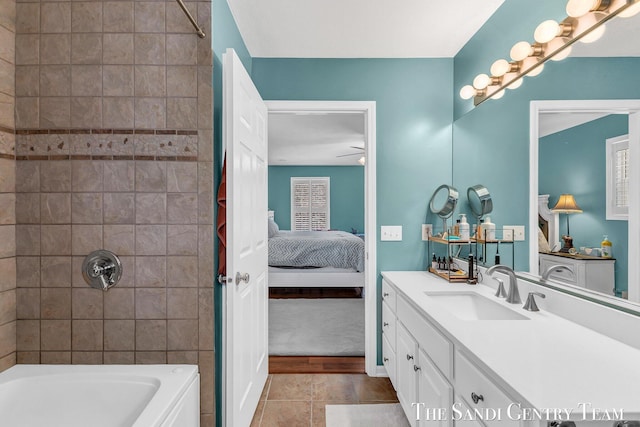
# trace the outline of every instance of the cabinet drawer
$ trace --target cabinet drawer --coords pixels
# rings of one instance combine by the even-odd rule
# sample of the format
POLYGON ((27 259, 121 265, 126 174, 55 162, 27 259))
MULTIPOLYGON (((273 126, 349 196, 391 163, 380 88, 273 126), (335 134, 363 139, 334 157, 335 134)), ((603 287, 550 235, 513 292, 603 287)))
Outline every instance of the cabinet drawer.
POLYGON ((455 356, 455 361, 456 377, 455 386, 456 394, 462 397, 471 410, 478 409, 482 410, 487 409, 493 409, 501 411, 500 419, 490 420, 482 420, 488 426, 498 425, 502 426, 509 425, 514 426, 519 425, 519 421, 511 419, 511 418, 517 418, 517 407, 511 408, 511 417, 510 419, 508 410, 510 405, 518 400, 511 399, 501 390, 472 363, 463 355, 458 351, 455 356), (472 394, 483 400, 474 401, 472 394))
POLYGON ((387 304, 386 302, 382 302, 382 331, 383 335, 387 338, 392 349, 394 352, 396 349, 396 318, 395 314, 387 304))
POLYGON ((382 284, 382 301, 386 302, 391 310, 395 312, 396 310, 396 291, 387 281, 383 279, 382 284))
POLYGON ((438 331, 428 320, 423 317, 402 297, 398 297, 397 302, 397 318, 413 335, 419 345, 431 359, 446 378, 451 382, 453 378, 453 344, 438 331))
POLYGON ((383 363, 388 374, 391 382, 395 390, 396 386, 396 353, 392 348, 386 337, 383 336, 382 352, 383 358, 383 363))

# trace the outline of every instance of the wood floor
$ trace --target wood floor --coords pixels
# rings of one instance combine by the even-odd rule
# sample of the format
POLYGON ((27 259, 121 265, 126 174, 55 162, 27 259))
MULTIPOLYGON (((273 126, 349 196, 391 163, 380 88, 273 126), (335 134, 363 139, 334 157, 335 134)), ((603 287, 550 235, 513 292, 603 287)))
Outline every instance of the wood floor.
POLYGON ((269 288, 269 298, 275 299, 290 298, 362 298, 362 288, 353 287, 345 288, 328 288, 269 288))
POLYGON ((365 373, 365 357, 343 357, 321 356, 269 356, 269 371, 271 374, 286 373, 351 373, 356 374, 361 373, 365 373))

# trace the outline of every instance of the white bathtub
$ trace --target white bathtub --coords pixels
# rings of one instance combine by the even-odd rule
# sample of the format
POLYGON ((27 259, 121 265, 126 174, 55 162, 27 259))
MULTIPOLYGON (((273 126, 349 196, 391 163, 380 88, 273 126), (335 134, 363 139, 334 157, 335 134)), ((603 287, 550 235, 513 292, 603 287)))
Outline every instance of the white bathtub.
POLYGON ((16 365, 0 374, 0 426, 5 427, 192 427, 199 427, 199 378, 197 366, 189 365, 16 365))

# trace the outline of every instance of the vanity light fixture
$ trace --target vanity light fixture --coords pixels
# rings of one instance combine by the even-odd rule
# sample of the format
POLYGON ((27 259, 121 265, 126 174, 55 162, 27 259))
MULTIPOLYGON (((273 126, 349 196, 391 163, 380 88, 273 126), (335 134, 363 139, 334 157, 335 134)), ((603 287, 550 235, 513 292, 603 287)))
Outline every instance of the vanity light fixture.
POLYGON ((493 63, 490 70, 491 74, 480 74, 474 78, 473 83, 462 87, 460 91, 461 98, 467 100, 473 98, 476 106, 489 98, 498 99, 504 95, 504 89, 515 89, 521 85, 525 76, 534 77, 541 73, 547 60, 559 61, 569 56, 573 43, 580 41, 587 43, 595 41, 605 33, 605 23, 616 16, 625 17, 633 16, 640 12, 640 0, 568 0, 566 7, 567 17, 560 22, 549 20, 542 22, 536 29, 534 33, 534 42, 520 41, 513 46, 510 52, 511 62, 501 58, 493 63))

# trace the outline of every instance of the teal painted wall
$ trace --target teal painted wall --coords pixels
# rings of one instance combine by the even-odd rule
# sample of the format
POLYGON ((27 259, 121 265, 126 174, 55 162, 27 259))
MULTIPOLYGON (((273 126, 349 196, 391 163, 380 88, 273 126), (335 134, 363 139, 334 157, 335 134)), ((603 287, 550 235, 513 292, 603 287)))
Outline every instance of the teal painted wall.
POLYGON ((353 227, 360 233, 364 233, 364 168, 360 166, 269 166, 268 171, 269 188, 268 197, 269 209, 275 210, 275 220, 281 230, 291 230, 290 199, 290 177, 330 177, 330 228, 350 232, 353 227))
MULTIPOLYGON (((628 115, 611 115, 606 117, 541 138, 539 144, 539 193, 550 195, 550 207, 554 207, 560 193, 569 193, 574 195, 577 203, 582 209, 584 213, 571 215, 570 219, 570 229, 576 249, 582 246, 591 247, 599 247, 605 233, 614 244, 616 287, 617 294, 628 289, 628 221, 606 221, 606 139, 626 134, 628 133, 628 115)), ((560 215, 560 234, 566 234, 566 215, 560 215)))
MULTIPOLYGON (((422 270, 426 268, 427 247, 421 240, 421 225, 425 220, 429 198, 437 186, 451 181, 451 144, 453 59, 278 59, 254 58, 252 77, 263 98, 269 100, 343 100, 376 101, 377 124, 377 230, 382 225, 403 225, 403 242, 380 242, 377 235, 377 264, 378 288, 381 284, 380 270, 422 270)), ((381 363, 380 348, 377 363, 381 363)))

